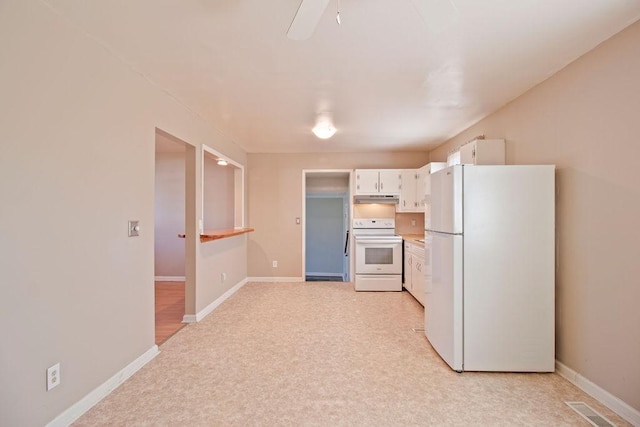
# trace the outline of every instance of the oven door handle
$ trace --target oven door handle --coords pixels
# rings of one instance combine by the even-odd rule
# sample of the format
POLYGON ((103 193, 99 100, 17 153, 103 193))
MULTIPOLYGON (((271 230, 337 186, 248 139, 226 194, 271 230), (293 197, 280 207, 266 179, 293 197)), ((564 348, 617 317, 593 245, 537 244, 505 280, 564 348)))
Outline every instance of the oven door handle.
POLYGON ((349 230, 347 230, 346 233, 345 241, 344 254, 346 256, 348 256, 349 237, 349 230))
POLYGON ((361 239, 356 238, 356 245, 366 246, 377 245, 401 245, 401 241, 392 241, 385 239, 377 239, 373 238, 361 239))

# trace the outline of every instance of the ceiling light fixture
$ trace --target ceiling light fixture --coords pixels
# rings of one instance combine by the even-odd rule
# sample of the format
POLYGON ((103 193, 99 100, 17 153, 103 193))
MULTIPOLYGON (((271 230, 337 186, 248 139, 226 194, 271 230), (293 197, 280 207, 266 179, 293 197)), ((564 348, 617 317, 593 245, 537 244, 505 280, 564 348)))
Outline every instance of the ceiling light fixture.
POLYGON ((339 0, 337 2, 337 10, 336 21, 338 25, 341 25, 340 10, 340 4, 339 0))
POLYGON ((330 138, 335 134, 337 130, 330 121, 326 120, 322 121, 319 121, 316 125, 312 130, 312 131, 318 138, 322 139, 326 139, 330 138))
POLYGON ((221 166, 225 166, 229 164, 228 163, 225 159, 219 158, 217 160, 217 164, 221 166))

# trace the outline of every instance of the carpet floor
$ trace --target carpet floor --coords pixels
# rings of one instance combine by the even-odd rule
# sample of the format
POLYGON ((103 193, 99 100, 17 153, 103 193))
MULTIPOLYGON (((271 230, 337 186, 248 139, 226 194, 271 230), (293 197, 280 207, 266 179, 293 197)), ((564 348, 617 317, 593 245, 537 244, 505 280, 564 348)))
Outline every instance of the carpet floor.
POLYGON ((204 425, 381 425, 571 426, 590 425, 567 406, 564 401, 584 401, 621 427, 629 424, 557 374, 455 373, 442 361, 423 334, 411 328, 423 328, 423 308, 406 292, 354 292, 352 283, 249 283, 198 324, 188 325, 164 343, 158 356, 76 422, 78 426, 113 425, 204 425))

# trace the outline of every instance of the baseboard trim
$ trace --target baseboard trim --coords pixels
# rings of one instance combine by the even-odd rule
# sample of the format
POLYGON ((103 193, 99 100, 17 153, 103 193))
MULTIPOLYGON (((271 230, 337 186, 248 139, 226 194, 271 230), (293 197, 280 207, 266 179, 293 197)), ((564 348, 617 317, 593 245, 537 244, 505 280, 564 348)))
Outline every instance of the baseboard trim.
POLYGON ((344 274, 342 273, 331 273, 313 272, 306 272, 306 276, 318 276, 337 277, 344 277, 344 274))
POLYGON ((158 346, 156 344, 106 381, 48 423, 47 427, 69 426, 129 378, 159 354, 158 346))
POLYGON ((590 381, 578 373, 557 360, 556 361, 556 372, 561 376, 606 406, 634 426, 640 426, 640 411, 632 407, 628 404, 604 389, 590 381))
POLYGON ((156 281, 175 282, 184 282, 185 280, 185 276, 155 276, 154 280, 156 281))
POLYGON ((250 277, 249 276, 248 281, 253 282, 263 282, 267 283, 280 282, 305 282, 304 278, 300 277, 250 277))
POLYGON ((248 278, 245 278, 231 288, 218 298, 211 303, 201 311, 194 315, 183 315, 183 323, 196 323, 200 321, 214 310, 230 297, 248 282, 248 278))

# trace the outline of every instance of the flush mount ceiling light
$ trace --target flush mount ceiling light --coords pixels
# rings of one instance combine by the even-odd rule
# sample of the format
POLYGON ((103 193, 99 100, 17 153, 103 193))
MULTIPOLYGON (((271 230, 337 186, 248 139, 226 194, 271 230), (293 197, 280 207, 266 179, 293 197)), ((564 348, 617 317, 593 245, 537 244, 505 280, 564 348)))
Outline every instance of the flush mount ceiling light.
POLYGON ((225 159, 219 158, 217 160, 217 164, 221 166, 225 166, 229 164, 228 163, 225 159))
POLYGON ((330 138, 335 134, 337 130, 330 121, 326 120, 322 120, 324 121, 319 121, 316 125, 312 130, 312 131, 318 138, 322 139, 326 139, 330 138))

